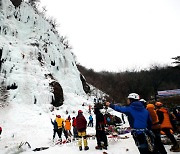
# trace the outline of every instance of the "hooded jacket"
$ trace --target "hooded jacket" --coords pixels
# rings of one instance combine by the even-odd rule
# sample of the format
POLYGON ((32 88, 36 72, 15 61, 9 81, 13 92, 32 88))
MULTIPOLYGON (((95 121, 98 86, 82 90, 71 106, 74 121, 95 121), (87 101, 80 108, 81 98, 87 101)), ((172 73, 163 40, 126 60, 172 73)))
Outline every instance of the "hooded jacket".
POLYGON ((65 122, 65 130, 71 130, 71 124, 70 120, 66 119, 65 122))
POLYGON ((104 124, 105 126, 105 122, 103 114, 101 113, 99 109, 95 108, 95 111, 94 112, 96 116, 96 130, 104 130, 105 129, 104 124))
POLYGON ((111 108, 119 112, 126 114, 128 116, 128 120, 131 128, 138 129, 143 129, 148 128, 146 129, 151 129, 152 121, 151 123, 151 118, 149 112, 148 112, 140 101, 135 101, 130 104, 131 105, 125 106, 119 106, 111 104, 110 105, 111 108))
POLYGON ((75 127, 76 127, 76 118, 74 118, 72 122, 72 126, 75 127))
POLYGON ((160 122, 159 123, 161 124, 161 128, 168 128, 172 129, 173 128, 171 123, 170 120, 169 114, 167 109, 162 107, 163 108, 157 109, 157 114, 159 118, 160 122))
POLYGON ((51 118, 51 123, 53 124, 54 128, 54 130, 58 130, 58 126, 56 120, 53 121, 51 118))
POLYGON ((56 119, 55 119, 57 123, 58 127, 59 130, 60 128, 64 127, 64 119, 56 117, 56 119))
POLYGON ((159 121, 155 108, 156 107, 152 104, 148 104, 146 108, 149 112, 152 120, 152 129, 160 129, 159 121))
POLYGON ((86 119, 85 118, 82 113, 79 113, 77 117, 76 118, 76 127, 79 132, 83 132, 86 131, 87 123, 86 119))

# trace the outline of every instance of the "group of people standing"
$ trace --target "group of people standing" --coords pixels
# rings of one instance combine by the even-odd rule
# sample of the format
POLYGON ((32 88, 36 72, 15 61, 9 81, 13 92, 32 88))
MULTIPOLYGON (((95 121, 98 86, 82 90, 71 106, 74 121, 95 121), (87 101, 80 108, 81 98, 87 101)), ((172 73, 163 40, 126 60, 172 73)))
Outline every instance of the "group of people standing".
MULTIPOLYGON (((95 131, 96 129, 96 133, 97 147, 96 145, 95 149, 101 149, 99 150, 106 149, 107 151, 108 144, 107 135, 106 137, 105 128, 105 124, 104 115, 100 112, 100 108, 95 105, 94 108, 94 112, 96 120, 95 131)), ((78 143, 80 152, 82 149, 82 138, 83 140, 84 146, 84 150, 88 150, 89 149, 87 141, 87 133, 86 135, 87 122, 83 114, 82 110, 79 110, 76 119, 76 126, 78 134, 79 139, 78 143)), ((93 119, 91 114, 89 117, 89 126, 92 126, 93 128, 93 119)))
POLYGON ((56 115, 56 117, 54 121, 51 119, 51 123, 52 123, 54 127, 53 131, 54 129, 53 136, 53 141, 55 138, 55 136, 57 132, 60 141, 62 141, 61 135, 62 137, 62 132, 63 132, 66 139, 66 140, 70 139, 67 137, 72 135, 71 130, 71 124, 70 120, 72 120, 67 118, 65 121, 60 115, 56 115))
POLYGON ((74 139, 79 138, 78 144, 79 146, 79 150, 82 150, 82 141, 83 139, 84 146, 84 150, 88 150, 89 148, 87 144, 86 130, 87 126, 87 122, 84 116, 83 115, 83 111, 79 109, 77 117, 74 117, 72 118, 73 134, 71 133, 71 120, 70 115, 65 121, 60 115, 56 115, 56 119, 53 121, 51 118, 51 123, 52 123, 54 127, 53 140, 54 141, 56 133, 57 133, 59 138, 60 142, 64 142, 62 140, 62 132, 63 132, 66 139, 66 142, 70 142, 71 141, 70 137, 73 135, 73 140, 76 140, 74 139))
MULTIPOLYGON (((72 118, 73 133, 73 137, 74 141, 77 137, 78 138, 78 142, 79 150, 81 151, 83 148, 84 146, 84 150, 88 150, 89 148, 87 140, 87 136, 86 132, 87 126, 89 124, 90 127, 93 127, 93 119, 91 114, 89 117, 89 123, 87 125, 87 121, 83 114, 83 112, 82 110, 78 110, 78 114, 77 116, 72 118)), ((108 143, 107 138, 105 132, 105 126, 104 115, 101 113, 99 108, 95 106, 94 108, 94 112, 96 116, 96 128, 95 126, 96 132, 97 146, 94 148, 99 149, 107 149, 108 143)), ((65 120, 62 119, 60 115, 56 115, 56 119, 53 121, 51 118, 51 122, 54 126, 53 141, 57 132, 60 141, 62 141, 62 132, 64 132, 65 139, 70 141, 68 137, 72 135, 70 125, 71 127, 70 116, 65 120)))
POLYGON ((128 95, 127 104, 127 106, 120 106, 112 104, 113 103, 106 102, 106 106, 107 106, 119 112, 123 113, 127 115, 130 126, 132 129, 131 133, 138 149, 141 154, 167 154, 167 152, 161 140, 161 136, 160 131, 163 131, 173 144, 170 150, 175 152, 179 150, 179 146, 178 143, 173 135, 170 131, 170 130, 174 128, 172 127, 167 109, 163 107, 163 103, 159 102, 156 102, 154 106, 154 104, 145 104, 147 103, 141 100, 140 102, 140 98, 139 95, 135 93, 132 93, 128 95))
MULTIPOLYGON (((116 111, 120 112, 126 115, 128 119, 131 130, 131 134, 140 153, 141 154, 168 154, 161 140, 161 132, 163 131, 165 135, 169 138, 173 145, 169 151, 178 152, 179 150, 179 145, 177 141, 171 131, 173 127, 170 120, 169 114, 167 109, 163 107, 163 102, 156 102, 155 104, 149 103, 142 99, 140 101, 140 96, 135 93, 130 93, 127 98, 127 106, 119 106, 109 102, 104 103, 106 106, 111 108, 116 111)), ((87 122, 82 110, 79 110, 77 116, 72 118, 73 120, 72 127, 73 125, 73 132, 74 138, 78 138, 78 144, 80 152, 83 148, 82 141, 84 145, 84 150, 89 150, 87 139, 86 128, 87 130, 87 122)), ((94 108, 94 112, 96 120, 95 126, 96 134, 97 146, 94 148, 100 150, 108 148, 108 142, 105 130, 106 121, 103 114, 100 112, 100 108, 95 103, 94 108)), ((51 121, 54 126, 54 132, 53 139, 54 139, 56 132, 61 140, 61 136, 63 129, 63 121, 65 123, 64 130, 64 134, 67 139, 69 134, 73 135, 70 132, 71 129, 68 127, 66 127, 66 121, 68 122, 69 118, 64 121, 58 115, 55 120, 55 121, 51 121), (55 125, 56 120, 57 126, 55 125)), ((92 115, 89 116, 89 121, 93 121, 92 115)), ((90 127, 91 122, 89 124, 90 127)))
MULTIPOLYGON (((99 107, 95 105, 94 108, 94 112, 96 120, 95 128, 96 132, 97 147, 96 145, 95 149, 100 149, 98 150, 106 149, 107 151, 108 144, 107 135, 106 137, 105 128, 105 123, 106 125, 104 117, 104 115, 100 112, 100 108, 99 107)), ((80 137, 84 137, 83 138, 85 150, 89 149, 89 147, 87 147, 86 130, 86 126, 87 122, 86 122, 85 118, 81 113, 80 115, 78 110, 78 116, 76 117, 76 121, 79 121, 79 123, 77 123, 77 129, 79 138, 80 137), (83 126, 83 130, 81 127, 83 126), (85 124, 82 125, 82 123, 83 123, 85 124), (83 116, 84 118, 82 118, 83 116)), ((89 117, 89 126, 92 126, 93 128, 93 119, 91 114, 89 117)), ((82 150, 81 138, 80 138, 79 143, 79 149, 82 150)))

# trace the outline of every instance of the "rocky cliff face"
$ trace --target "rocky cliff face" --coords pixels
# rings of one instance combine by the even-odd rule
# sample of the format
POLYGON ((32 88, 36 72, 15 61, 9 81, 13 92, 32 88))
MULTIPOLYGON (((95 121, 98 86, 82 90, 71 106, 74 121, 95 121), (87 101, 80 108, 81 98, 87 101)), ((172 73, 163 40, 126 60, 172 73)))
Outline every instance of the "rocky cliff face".
POLYGON ((59 106, 63 104, 65 93, 73 93, 79 95, 85 95, 88 91, 88 86, 84 79, 78 70, 76 66, 73 54, 67 43, 64 41, 64 37, 60 35, 55 28, 54 23, 43 15, 43 13, 39 12, 29 4, 20 0, 16 3, 11 0, 1 0, 0 3, 1 10, 0 11, 0 87, 0 105, 13 101, 21 103, 22 102, 38 104, 36 103, 50 103, 55 106, 59 106))

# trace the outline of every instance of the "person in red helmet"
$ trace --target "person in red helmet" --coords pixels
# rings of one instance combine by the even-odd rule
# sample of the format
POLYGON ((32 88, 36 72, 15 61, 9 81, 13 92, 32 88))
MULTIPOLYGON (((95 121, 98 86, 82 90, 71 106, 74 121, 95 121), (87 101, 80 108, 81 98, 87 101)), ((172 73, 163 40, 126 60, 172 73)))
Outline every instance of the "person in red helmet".
POLYGON ((71 123, 69 119, 67 118, 65 121, 65 127, 64 127, 66 132, 67 132, 68 137, 69 135, 69 141, 71 136, 72 136, 71 129, 71 123))
POLYGON ((61 115, 56 115, 56 117, 61 118, 61 115))
POLYGON ((79 139, 78 143, 80 152, 82 149, 82 138, 83 140, 84 146, 84 150, 88 150, 89 148, 88 146, 86 134, 87 122, 83 114, 83 112, 84 111, 80 110, 79 109, 78 114, 76 118, 76 126, 78 133, 79 139))
MULTIPOLYGON (((51 123, 52 123, 54 127, 53 140, 54 140, 56 133, 57 133, 60 140, 61 142, 62 140, 61 135, 62 137, 62 131, 64 131, 64 118, 63 120, 60 115, 56 115, 56 118, 53 122, 51 118, 51 123)), ((64 134, 67 140, 68 137, 66 133, 64 132, 64 134)))
POLYGON ((82 110, 78 110, 78 113, 83 113, 83 111, 82 110))

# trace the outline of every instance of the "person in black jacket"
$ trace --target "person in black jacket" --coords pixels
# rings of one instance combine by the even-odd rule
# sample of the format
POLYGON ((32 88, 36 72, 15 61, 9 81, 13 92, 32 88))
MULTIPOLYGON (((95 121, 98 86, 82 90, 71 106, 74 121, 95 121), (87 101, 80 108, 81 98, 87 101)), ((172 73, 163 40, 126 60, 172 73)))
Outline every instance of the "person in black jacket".
POLYGON ((96 127, 96 132, 97 146, 94 148, 102 150, 102 148, 107 150, 108 143, 107 141, 107 137, 105 131, 105 123, 103 114, 101 113, 99 108, 97 107, 95 107, 94 110, 94 112, 96 116, 96 125, 95 129, 96 127), (101 145, 101 142, 105 143, 103 144, 105 145, 101 145))

